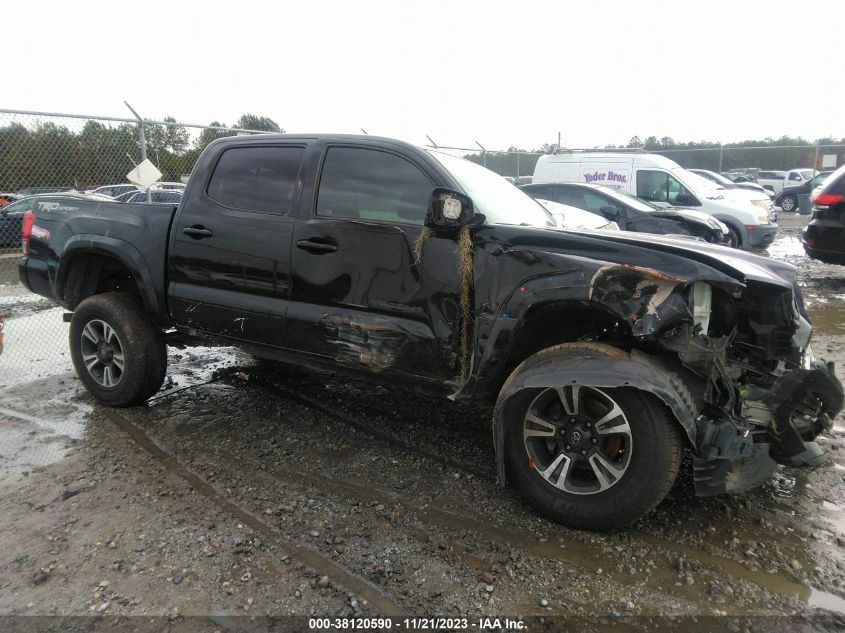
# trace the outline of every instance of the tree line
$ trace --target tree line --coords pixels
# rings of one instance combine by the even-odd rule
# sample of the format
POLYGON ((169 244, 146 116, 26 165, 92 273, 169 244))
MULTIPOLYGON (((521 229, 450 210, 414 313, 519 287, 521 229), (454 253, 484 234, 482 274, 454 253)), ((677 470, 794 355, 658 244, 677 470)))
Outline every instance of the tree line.
MULTIPOLYGON (((817 168, 822 169, 821 161, 824 154, 837 154, 837 167, 845 162, 845 138, 838 139, 830 137, 809 141, 800 137, 787 136, 722 144, 708 141, 688 142, 677 142, 670 137, 648 136, 644 140, 635 135, 625 144, 616 145, 610 144, 592 149, 599 150, 635 150, 660 154, 672 159, 683 167, 724 171, 754 167, 765 170, 786 170, 796 167, 813 167, 816 145, 839 145, 840 147, 820 147, 817 168)), ((526 150, 512 146, 505 152, 467 153, 464 158, 483 165, 501 175, 514 177, 533 174, 535 164, 541 155, 568 151, 566 147, 559 147, 555 144, 545 144, 538 149, 526 150)))
MULTIPOLYGON (((33 126, 26 126, 16 121, 0 127, 0 191, 15 192, 27 187, 70 187, 81 189, 107 184, 125 182, 125 176, 140 160, 140 147, 137 123, 110 124, 88 119, 78 131, 51 121, 42 121, 33 126)), ((603 146, 603 150, 632 149, 663 154, 687 168, 700 168, 718 171, 749 167, 784 170, 796 167, 812 167, 815 156, 815 145, 845 145, 845 139, 823 138, 813 142, 788 136, 723 144, 708 141, 677 142, 670 137, 635 137, 626 144, 603 146)), ((190 172, 203 149, 215 139, 238 134, 235 129, 284 132, 272 118, 246 113, 230 126, 214 121, 192 140, 188 130, 171 117, 166 117, 163 124, 145 124, 145 143, 147 156, 163 173, 163 180, 176 181, 190 172)), ((539 148, 529 151, 513 146, 505 152, 470 153, 463 156, 504 176, 531 175, 539 156, 567 150, 554 144, 545 144, 539 148)), ((845 160, 845 147, 820 149, 818 169, 823 154, 837 154, 837 166, 845 160)))
MULTIPOLYGON (((0 127, 0 192, 14 192, 29 187, 69 187, 80 189, 125 182, 125 176, 141 159, 141 149, 137 123, 108 124, 95 120, 87 120, 78 132, 51 121, 41 121, 31 128, 15 121, 0 127)), ((234 129, 244 129, 272 132, 284 132, 272 118, 246 113, 230 126, 214 121, 192 141, 189 132, 172 117, 166 117, 163 124, 145 124, 145 146, 147 156, 163 174, 162 181, 177 181, 184 175, 189 174, 203 149, 215 139, 238 134, 234 129)))

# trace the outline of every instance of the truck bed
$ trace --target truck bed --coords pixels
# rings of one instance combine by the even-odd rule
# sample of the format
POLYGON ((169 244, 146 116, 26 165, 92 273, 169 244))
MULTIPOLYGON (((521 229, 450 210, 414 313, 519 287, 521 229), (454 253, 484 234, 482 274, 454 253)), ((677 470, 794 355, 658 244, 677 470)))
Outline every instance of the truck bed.
POLYGON ((97 200, 78 194, 35 196, 31 198, 31 209, 35 215, 29 250, 30 256, 22 259, 19 265, 20 276, 24 284, 33 292, 52 298, 61 304, 65 280, 63 275, 72 260, 76 251, 89 253, 93 251, 114 256, 129 265, 145 296, 145 303, 156 308, 155 319, 163 323, 168 321, 165 299, 166 253, 169 229, 177 208, 177 205, 149 204, 132 204, 97 200))

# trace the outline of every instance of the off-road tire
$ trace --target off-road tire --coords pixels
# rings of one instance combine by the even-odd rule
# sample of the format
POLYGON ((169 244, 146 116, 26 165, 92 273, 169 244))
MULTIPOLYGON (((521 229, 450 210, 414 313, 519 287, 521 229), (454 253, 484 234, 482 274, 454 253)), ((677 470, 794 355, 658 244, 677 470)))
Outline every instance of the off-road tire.
MULTIPOLYGON (((552 485, 539 474, 536 465, 531 464, 523 439, 523 422, 528 408, 541 390, 526 389, 511 398, 506 409, 504 459, 508 479, 541 513, 562 524, 579 529, 606 530, 623 528, 650 511, 663 500, 675 481, 681 464, 683 442, 680 426, 665 406, 652 395, 637 389, 626 387, 600 390, 611 396, 624 412, 630 426, 633 445, 627 470, 613 486, 593 494, 571 494, 552 485)), ((587 343, 567 343, 545 349, 530 357, 514 370, 505 386, 539 362, 548 362, 550 358, 566 363, 576 357, 611 358, 628 358, 626 352, 607 345, 587 343)))
POLYGON ((165 378, 167 363, 166 345, 162 334, 149 320, 140 301, 134 296, 118 291, 91 296, 78 305, 71 320, 69 337, 71 357, 78 376, 88 391, 101 403, 116 407, 126 407, 140 405, 159 390, 165 378), (120 379, 115 386, 108 388, 97 382, 87 368, 83 360, 82 342, 83 330, 90 322, 104 322, 114 330, 122 348, 124 368, 120 379))

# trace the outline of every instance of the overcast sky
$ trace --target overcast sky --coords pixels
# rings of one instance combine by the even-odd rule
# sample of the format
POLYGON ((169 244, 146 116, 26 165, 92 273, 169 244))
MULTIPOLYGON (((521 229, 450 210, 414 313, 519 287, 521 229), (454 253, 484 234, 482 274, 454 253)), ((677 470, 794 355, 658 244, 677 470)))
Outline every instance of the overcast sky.
POLYGON ((235 121, 244 111, 269 116, 289 131, 359 133, 359 129, 425 144, 428 133, 438 144, 535 147, 556 141, 559 130, 565 146, 580 147, 627 142, 633 135, 728 141, 782 136, 845 137, 845 69, 840 31, 845 19, 845 2, 638 1, 476 2, 453 0, 260 2, 251 0, 190 2, 149 0, 100 2, 31 0, 3 3, 3 96, 0 107, 125 116, 124 98, 145 117, 159 119, 169 115, 186 122, 235 121))

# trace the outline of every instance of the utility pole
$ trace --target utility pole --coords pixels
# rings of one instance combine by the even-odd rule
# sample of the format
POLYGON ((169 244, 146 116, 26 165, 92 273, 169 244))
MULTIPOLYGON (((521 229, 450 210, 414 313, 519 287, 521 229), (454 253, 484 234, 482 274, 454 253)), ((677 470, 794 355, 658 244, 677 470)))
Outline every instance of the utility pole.
MULTIPOLYGON (((146 160, 145 135, 145 126, 144 121, 140 116, 127 101, 123 101, 138 121, 139 129, 139 139, 141 158, 141 164, 146 160)), ((151 194, 148 188, 147 191, 147 202, 151 203, 151 194)))
POLYGON ((483 155, 483 166, 486 167, 487 165, 487 151, 479 142, 475 141, 476 145, 477 145, 481 148, 483 155))
POLYGON ((561 147, 561 133, 559 130, 557 137, 557 147, 559 151, 561 147))

